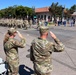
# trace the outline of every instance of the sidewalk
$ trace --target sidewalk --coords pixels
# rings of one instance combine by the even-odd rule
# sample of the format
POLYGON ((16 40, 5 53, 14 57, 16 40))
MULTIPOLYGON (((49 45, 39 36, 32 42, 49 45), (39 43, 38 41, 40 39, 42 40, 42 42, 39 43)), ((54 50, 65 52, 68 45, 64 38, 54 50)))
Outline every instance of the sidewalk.
POLYGON ((69 30, 76 31, 76 26, 73 27, 69 26, 65 26, 63 25, 57 26, 52 25, 48 27, 52 28, 57 29, 69 30))
MULTIPOLYGON (((51 25, 47 27, 57 29, 69 30, 76 31, 76 26, 72 27, 67 25, 66 26, 62 25, 59 26, 51 25)), ((36 29, 37 27, 37 25, 32 25, 32 29, 31 27, 32 30, 33 28, 36 29)))

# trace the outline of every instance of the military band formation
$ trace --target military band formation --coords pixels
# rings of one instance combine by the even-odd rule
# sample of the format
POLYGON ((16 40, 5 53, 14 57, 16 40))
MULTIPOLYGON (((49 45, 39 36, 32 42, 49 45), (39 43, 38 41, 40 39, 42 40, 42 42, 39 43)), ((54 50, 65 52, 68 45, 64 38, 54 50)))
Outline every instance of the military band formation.
MULTIPOLYGON (((60 52, 64 51, 64 46, 62 42, 57 38, 55 34, 50 31, 49 30, 48 26, 40 26, 39 29, 40 36, 37 38, 33 40, 32 41, 30 48, 30 61, 32 61, 34 70, 34 75, 51 75, 52 67, 53 69, 52 64, 52 56, 51 58, 52 52, 60 52), (55 43, 52 42, 47 40, 48 34, 49 33, 50 33, 50 37, 52 37, 55 42, 55 43)), ((4 50, 6 57, 6 62, 8 66, 8 70, 7 75, 19 75, 18 70, 19 72, 19 59, 18 52, 18 48, 24 48, 26 45, 26 40, 24 36, 18 31, 16 30, 18 29, 13 28, 14 26, 19 27, 19 26, 22 27, 27 24, 24 24, 24 21, 20 19, 21 20, 17 19, 5 19, 7 20, 1 19, 0 21, 0 25, 11 27, 11 28, 8 29, 4 37, 3 44, 4 50), (22 41, 19 41, 16 39, 15 38, 16 35, 17 37, 17 33, 18 35, 21 40, 22 41), (22 25, 23 23, 24 25, 22 25), (3 21, 5 22, 2 22, 3 21), (23 26, 20 26, 21 25, 23 26)), ((26 19, 25 21, 27 21, 26 19)))

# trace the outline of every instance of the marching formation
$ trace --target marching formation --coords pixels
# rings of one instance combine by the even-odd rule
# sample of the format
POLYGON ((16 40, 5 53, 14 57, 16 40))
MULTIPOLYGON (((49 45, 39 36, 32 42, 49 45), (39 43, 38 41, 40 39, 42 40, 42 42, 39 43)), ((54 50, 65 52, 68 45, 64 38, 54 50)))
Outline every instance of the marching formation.
POLYGON ((5 18, 1 18, 0 21, 0 26, 9 27, 21 28, 28 29, 26 28, 31 27, 32 23, 32 22, 31 18, 30 20, 24 19, 25 20, 21 19, 11 18, 12 19, 5 18))

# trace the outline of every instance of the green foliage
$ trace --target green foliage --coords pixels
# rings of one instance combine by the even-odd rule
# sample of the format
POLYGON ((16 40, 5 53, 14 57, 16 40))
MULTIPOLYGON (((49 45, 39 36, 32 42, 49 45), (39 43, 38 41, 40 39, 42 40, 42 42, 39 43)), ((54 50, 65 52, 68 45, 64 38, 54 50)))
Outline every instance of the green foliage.
POLYGON ((54 19, 54 21, 56 21, 56 17, 62 17, 63 8, 62 5, 57 5, 60 3, 56 2, 58 3, 52 3, 50 7, 49 8, 50 13, 53 15, 54 19))
POLYGON ((74 6, 71 6, 70 10, 69 8, 70 14, 74 14, 73 13, 76 9, 76 5, 72 5, 74 6))
POLYGON ((62 5, 57 5, 60 3, 56 2, 58 3, 52 3, 50 7, 49 8, 50 13, 51 12, 54 17, 61 17, 63 8, 62 5))
POLYGON ((61 5, 57 5, 60 3, 56 2, 58 3, 52 3, 50 7, 49 8, 50 13, 53 15, 55 21, 56 16, 57 17, 62 17, 62 11, 64 13, 64 17, 70 17, 71 14, 75 11, 76 7, 76 5, 73 5, 70 9, 66 8, 61 5), (66 11, 67 12, 64 11, 65 9, 66 11))
POLYGON ((16 17, 20 18, 23 17, 27 16, 27 12, 26 8, 22 6, 19 6, 15 8, 16 17))
POLYGON ((21 6, 13 5, 15 6, 13 6, 0 10, 0 17, 9 18, 24 18, 28 16, 26 15, 31 16, 32 16, 33 12, 32 8, 21 6))

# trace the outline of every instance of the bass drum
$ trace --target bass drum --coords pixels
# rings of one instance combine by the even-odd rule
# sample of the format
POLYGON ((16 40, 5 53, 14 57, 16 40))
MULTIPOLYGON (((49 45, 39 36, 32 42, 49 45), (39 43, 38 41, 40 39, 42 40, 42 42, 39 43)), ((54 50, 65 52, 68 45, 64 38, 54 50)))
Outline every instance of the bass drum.
POLYGON ((7 75, 7 70, 8 72, 7 65, 1 57, 0 59, 0 75, 7 75))

